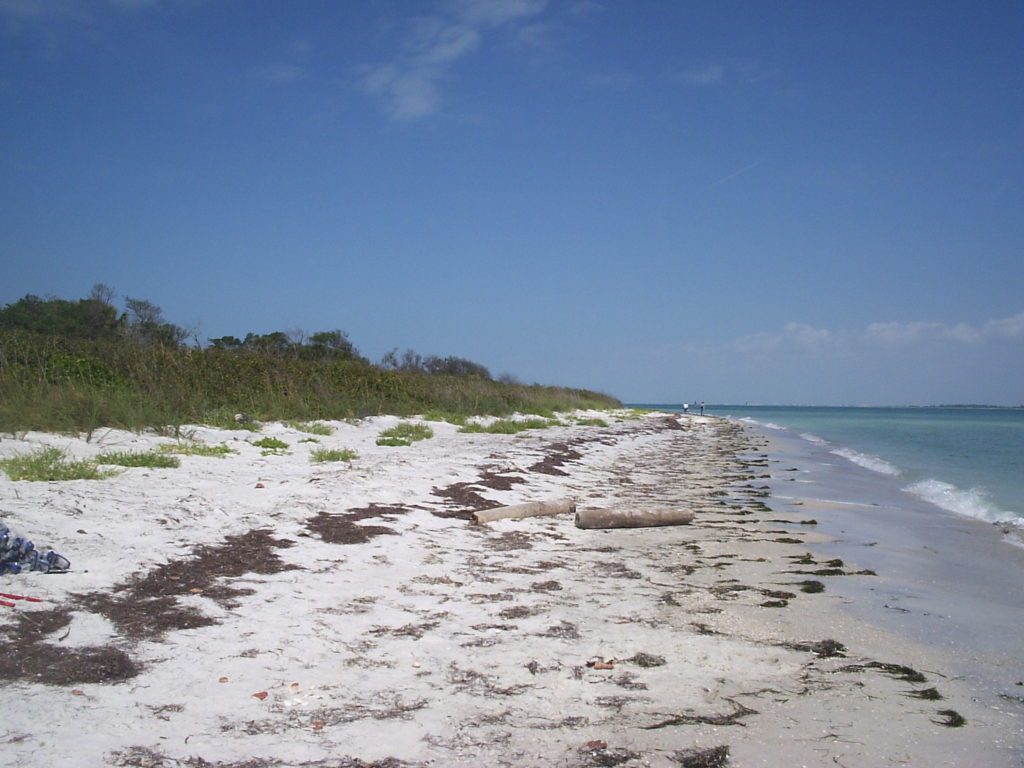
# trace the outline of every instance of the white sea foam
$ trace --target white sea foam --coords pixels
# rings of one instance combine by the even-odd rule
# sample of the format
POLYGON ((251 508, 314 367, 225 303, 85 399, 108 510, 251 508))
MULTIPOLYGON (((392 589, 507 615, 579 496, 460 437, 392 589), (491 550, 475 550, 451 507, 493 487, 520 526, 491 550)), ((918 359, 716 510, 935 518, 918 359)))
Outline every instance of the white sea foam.
POLYGON ((847 448, 838 448, 831 451, 831 453, 842 457, 858 465, 879 473, 891 476, 899 476, 901 473, 897 467, 882 458, 868 454, 863 453, 847 448))
POLYGON ((801 433, 800 436, 803 439, 814 444, 819 445, 827 445, 827 441, 820 437, 811 433, 801 433))
POLYGON ((748 417, 740 417, 739 421, 777 431, 783 431, 787 428, 774 423, 765 421, 761 421, 748 417))
POLYGON ((989 522, 1010 523, 1017 525, 1024 525, 1024 520, 1011 512, 1001 510, 993 504, 985 492, 978 489, 963 490, 949 483, 933 479, 927 479, 908 486, 905 490, 949 511, 989 522))

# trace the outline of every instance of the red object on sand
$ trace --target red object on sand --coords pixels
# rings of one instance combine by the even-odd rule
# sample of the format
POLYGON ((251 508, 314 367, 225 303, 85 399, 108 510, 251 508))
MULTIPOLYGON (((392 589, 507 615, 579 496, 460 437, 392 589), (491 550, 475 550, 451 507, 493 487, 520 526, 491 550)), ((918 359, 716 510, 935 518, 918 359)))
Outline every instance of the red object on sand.
MULTIPOLYGON (((5 593, 0 593, 0 598, 7 598, 11 600, 24 600, 30 602, 35 602, 40 603, 44 601, 39 598, 15 594, 5 593)), ((13 604, 9 603, 3 602, 10 607, 13 607, 13 604)))
POLYGON ((15 603, 4 600, 0 600, 0 605, 7 607, 15 607, 15 603))

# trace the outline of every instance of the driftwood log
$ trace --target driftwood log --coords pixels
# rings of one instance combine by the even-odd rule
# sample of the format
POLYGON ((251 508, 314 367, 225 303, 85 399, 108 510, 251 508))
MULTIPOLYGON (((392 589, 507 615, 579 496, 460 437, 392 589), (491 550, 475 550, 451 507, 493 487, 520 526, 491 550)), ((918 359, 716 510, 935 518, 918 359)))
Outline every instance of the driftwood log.
POLYGON ((633 528, 683 525, 694 521, 694 512, 687 510, 664 508, 660 509, 628 509, 622 510, 592 509, 578 510, 574 522, 578 528, 586 529, 633 528))
POLYGON ((566 513, 571 513, 576 511, 575 501, 571 499, 562 499, 549 501, 533 502, 476 511, 473 515, 472 521, 478 524, 490 522, 501 519, 515 519, 539 516, 548 516, 566 513))

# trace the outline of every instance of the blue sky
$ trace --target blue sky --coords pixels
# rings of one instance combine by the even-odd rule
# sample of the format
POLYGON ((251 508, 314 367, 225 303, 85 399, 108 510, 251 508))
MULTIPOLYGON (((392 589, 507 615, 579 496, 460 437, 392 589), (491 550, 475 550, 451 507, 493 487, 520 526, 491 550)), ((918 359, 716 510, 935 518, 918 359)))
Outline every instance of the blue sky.
POLYGON ((1018 2, 648 2, 644 0, 489 0, 341 2, 234 0, 0 0, 0 305, 30 293, 78 299, 98 281, 161 306, 168 320, 195 328, 203 338, 250 331, 343 329, 371 360, 396 346, 430 354, 465 356, 522 380, 599 388, 630 402, 889 404, 960 402, 1024 403, 1024 5, 1018 2))

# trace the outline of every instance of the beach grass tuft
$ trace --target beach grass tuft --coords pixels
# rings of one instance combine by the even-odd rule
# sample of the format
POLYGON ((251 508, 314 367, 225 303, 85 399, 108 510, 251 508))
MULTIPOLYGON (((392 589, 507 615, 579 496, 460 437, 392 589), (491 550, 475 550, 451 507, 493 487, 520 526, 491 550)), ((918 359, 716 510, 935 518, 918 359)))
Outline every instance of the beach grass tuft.
POLYGON ((407 422, 402 422, 391 428, 382 431, 376 440, 376 444, 381 446, 402 447, 410 446, 414 442, 431 438, 434 434, 432 429, 426 425, 407 422))
POLYGON ((334 433, 334 428, 327 424, 315 422, 288 421, 287 425, 293 429, 312 435, 329 436, 334 433))
POLYGON ((430 410, 423 414, 423 419, 427 421, 440 422, 446 422, 458 426, 464 426, 466 423, 466 415, 452 412, 434 410, 430 410))
POLYGON ((533 429, 544 429, 557 426, 562 426, 561 422, 555 419, 530 418, 532 419, 500 419, 486 425, 473 423, 465 425, 458 431, 466 433, 504 434, 514 434, 533 429))
POLYGON ((175 454, 195 456, 218 457, 222 458, 229 454, 235 453, 234 449, 226 444, 211 445, 197 442, 186 443, 166 444, 159 446, 160 452, 175 454))
POLYGON ((261 453, 263 456, 278 455, 285 455, 289 447, 288 443, 273 437, 265 437, 258 440, 252 441, 252 445, 262 449, 261 453))
POLYGON ((310 461, 314 463, 339 462, 350 462, 358 458, 358 453, 350 449, 314 449, 310 455, 310 461))
POLYGON ((165 452, 152 451, 148 452, 136 452, 123 451, 119 452, 105 452, 96 457, 97 464, 114 465, 126 467, 171 468, 176 468, 180 466, 180 460, 175 456, 169 455, 165 452))
POLYGON ((89 480, 100 480, 113 476, 116 472, 109 470, 101 470, 96 462, 91 460, 75 460, 68 458, 65 452, 57 448, 44 448, 32 453, 13 456, 0 461, 0 469, 7 473, 11 480, 44 481, 60 481, 84 479, 89 480))

